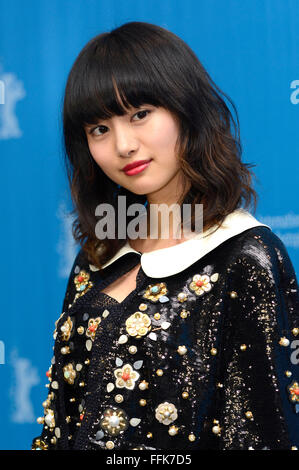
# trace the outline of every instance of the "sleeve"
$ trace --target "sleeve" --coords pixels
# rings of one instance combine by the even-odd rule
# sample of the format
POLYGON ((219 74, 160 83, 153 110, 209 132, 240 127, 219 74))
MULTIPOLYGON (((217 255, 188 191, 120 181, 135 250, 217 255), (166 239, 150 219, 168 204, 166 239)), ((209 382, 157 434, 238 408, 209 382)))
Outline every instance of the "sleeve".
POLYGON ((299 332, 299 308, 298 285, 295 272, 283 243, 272 233, 271 244, 259 237, 255 244, 244 248, 231 268, 227 296, 228 316, 223 328, 224 334, 222 344, 222 359, 217 384, 217 395, 216 404, 211 417, 211 427, 210 431, 221 450, 274 450, 278 449, 295 450, 299 447, 299 373, 298 369, 299 357, 299 341, 295 339, 299 332))
MULTIPOLYGON (((46 374, 49 380, 49 390, 47 398, 43 403, 44 412, 44 416, 37 419, 38 423, 43 424, 42 433, 33 439, 31 449, 34 450, 53 450, 68 449, 68 430, 67 419, 64 400, 64 389, 65 385, 61 363, 62 348, 66 346, 61 335, 57 334, 60 330, 63 323, 68 329, 69 321, 67 311, 70 305, 74 301, 76 294, 76 288, 74 280, 79 271, 83 261, 83 253, 81 249, 75 259, 70 273, 63 302, 63 310, 59 318, 55 323, 54 338, 54 353, 49 370, 46 374)), ((69 332, 65 330, 65 335, 69 332)))

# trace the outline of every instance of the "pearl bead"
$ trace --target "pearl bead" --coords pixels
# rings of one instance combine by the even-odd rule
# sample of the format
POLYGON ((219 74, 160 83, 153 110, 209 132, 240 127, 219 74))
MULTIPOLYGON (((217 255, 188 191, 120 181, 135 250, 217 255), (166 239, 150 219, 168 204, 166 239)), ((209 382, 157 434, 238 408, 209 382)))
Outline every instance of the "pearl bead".
POLYGON ((142 381, 139 385, 139 389, 143 391, 144 389, 145 391, 148 387, 148 383, 146 381, 142 381))
POLYGON ((180 314, 181 318, 186 319, 184 318, 188 318, 187 317, 190 312, 185 311, 187 310, 182 310, 180 314))
POLYGON ((163 370, 162 369, 158 369, 156 372, 156 373, 158 376, 162 376, 163 374, 163 370))
POLYGON ((194 442, 196 438, 194 434, 192 432, 188 437, 189 441, 194 442))
POLYGON ((169 435, 172 436, 176 435, 178 432, 178 428, 175 426, 171 426, 168 431, 169 435))
POLYGON ((111 441, 107 441, 106 446, 106 448, 110 450, 114 448, 114 443, 111 441))
POLYGON ((214 434, 220 434, 220 432, 221 430, 219 425, 215 425, 217 426, 213 426, 212 431, 214 434))
POLYGON ((120 421, 118 417, 114 415, 110 417, 109 420, 109 426, 113 427, 117 427, 118 426, 120 421))
POLYGON ((124 402, 123 401, 124 399, 122 395, 121 394, 117 394, 115 397, 115 401, 118 403, 124 402))
POLYGON ((61 352, 64 356, 65 355, 70 353, 70 348, 67 346, 61 348, 61 352))
POLYGON ((144 311, 147 310, 147 305, 143 303, 141 303, 138 308, 140 311, 144 311))
POLYGON ((185 355, 187 353, 187 349, 186 346, 182 345, 183 346, 179 346, 177 350, 177 352, 181 355, 185 355))
POLYGON ((210 352, 211 352, 211 355, 216 355, 217 353, 217 349, 216 348, 212 348, 210 352))
POLYGON ((135 346, 130 346, 129 349, 129 353, 132 354, 136 354, 137 350, 137 347, 135 346))
POLYGON ((233 291, 231 292, 230 293, 230 297, 234 299, 235 298, 237 298, 237 292, 233 291))
POLYGON ((281 346, 285 346, 285 347, 289 346, 290 342, 286 337, 282 337, 282 339, 281 337, 279 343, 281 346))
POLYGON ((177 297, 180 302, 184 302, 187 298, 187 295, 184 293, 179 293, 177 297))
POLYGON ((147 402, 146 401, 145 399, 140 399, 139 403, 141 407, 142 406, 145 406, 147 402))

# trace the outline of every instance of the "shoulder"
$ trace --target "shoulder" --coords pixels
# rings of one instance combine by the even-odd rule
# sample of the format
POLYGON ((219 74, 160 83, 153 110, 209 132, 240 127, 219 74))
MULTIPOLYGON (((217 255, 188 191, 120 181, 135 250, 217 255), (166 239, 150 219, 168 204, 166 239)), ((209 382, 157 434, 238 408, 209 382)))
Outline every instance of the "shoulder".
POLYGON ((95 268, 91 265, 86 253, 82 247, 81 247, 75 257, 71 268, 67 283, 67 286, 63 304, 63 311, 66 311, 79 296, 82 295, 92 286, 93 278, 96 272, 95 268))
POLYGON ((298 284, 295 271, 286 248, 281 239, 268 228, 264 226, 257 226, 246 231, 234 238, 229 246, 230 254, 229 273, 234 278, 235 282, 244 285, 244 289, 248 290, 252 282, 261 289, 266 289, 271 288, 275 289, 276 293, 290 290, 295 294, 298 290, 298 284))
POLYGON ((235 260, 241 260, 251 262, 262 268, 269 268, 274 265, 280 264, 292 265, 286 248, 283 242, 270 228, 263 226, 256 226, 240 234, 231 241, 231 245, 234 250, 234 256, 235 260))

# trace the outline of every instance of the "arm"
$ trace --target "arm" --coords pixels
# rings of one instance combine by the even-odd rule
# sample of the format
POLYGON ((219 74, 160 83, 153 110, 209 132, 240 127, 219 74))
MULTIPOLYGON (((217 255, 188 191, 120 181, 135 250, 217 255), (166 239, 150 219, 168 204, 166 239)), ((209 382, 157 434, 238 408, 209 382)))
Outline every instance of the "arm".
POLYGON ((220 368, 217 395, 217 406, 211 419, 212 431, 221 449, 290 449, 299 445, 299 423, 295 405, 299 402, 295 382, 299 383, 298 361, 293 350, 299 325, 299 306, 298 287, 294 270, 284 246, 273 233, 271 237, 272 242, 267 244, 261 237, 256 237, 256 243, 250 245, 249 249, 245 246, 232 267, 227 297, 228 317, 225 323, 222 355, 223 361, 220 368))
POLYGON ((44 417, 37 419, 43 426, 41 435, 33 439, 32 446, 32 450, 52 450, 67 449, 69 432, 67 420, 67 415, 65 407, 65 383, 63 375, 62 360, 64 348, 66 348, 66 339, 71 331, 72 327, 67 311, 70 305, 74 301, 76 294, 76 287, 74 281, 75 277, 78 273, 78 266, 81 268, 83 261, 82 249, 77 255, 73 264, 68 281, 65 295, 63 303, 63 311, 59 318, 55 323, 54 340, 55 338, 54 353, 52 363, 47 374, 49 379, 49 392, 47 398, 43 403, 44 411, 44 417), (60 328, 64 326, 64 333, 60 328))

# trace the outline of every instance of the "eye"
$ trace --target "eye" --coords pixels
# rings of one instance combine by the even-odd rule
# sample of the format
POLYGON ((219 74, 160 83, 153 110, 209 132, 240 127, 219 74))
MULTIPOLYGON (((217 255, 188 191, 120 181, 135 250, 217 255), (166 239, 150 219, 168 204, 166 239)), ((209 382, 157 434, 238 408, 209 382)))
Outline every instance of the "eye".
POLYGON ((141 118, 136 120, 141 120, 145 118, 147 115, 148 114, 152 111, 148 110, 140 110, 142 111, 138 111, 133 117, 133 118, 137 116, 140 116, 138 117, 141 118))
POLYGON ((89 134, 96 136, 100 136, 107 132, 107 128, 108 129, 106 126, 100 125, 101 126, 97 126, 91 129, 90 128, 89 134), (94 132, 96 131, 99 131, 99 133, 94 132))

